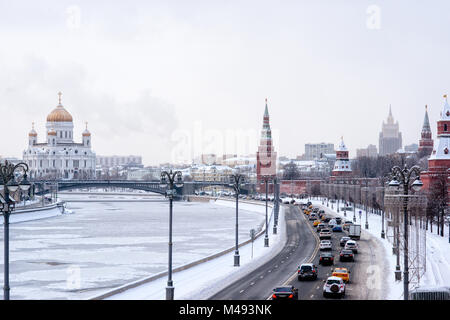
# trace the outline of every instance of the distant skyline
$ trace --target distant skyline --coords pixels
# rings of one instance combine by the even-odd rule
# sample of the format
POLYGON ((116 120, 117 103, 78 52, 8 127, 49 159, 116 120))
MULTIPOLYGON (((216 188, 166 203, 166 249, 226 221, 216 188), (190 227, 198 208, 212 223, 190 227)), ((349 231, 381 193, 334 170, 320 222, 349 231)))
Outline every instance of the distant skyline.
POLYGON ((342 135, 353 159, 357 150, 372 144, 378 147, 378 135, 392 105, 393 118, 398 121, 403 138, 403 146, 418 142, 427 103, 432 135, 436 139, 436 122, 444 102, 443 94, 450 94, 450 4, 446 1, 421 2, 399 1, 233 1, 132 1, 122 2, 100 1, 0 1, 0 36, 2 43, 0 54, 0 110, 2 118, 0 155, 20 157, 27 144, 27 136, 33 121, 40 141, 44 141, 46 117, 58 103, 57 92, 62 91, 62 103, 74 118, 74 138, 79 142, 87 120, 92 136, 93 150, 99 155, 142 155, 144 164, 151 165, 194 157, 201 153, 256 154, 262 127, 265 101, 267 97, 275 150, 279 156, 295 157, 304 153, 304 144, 325 142, 337 145, 342 135))

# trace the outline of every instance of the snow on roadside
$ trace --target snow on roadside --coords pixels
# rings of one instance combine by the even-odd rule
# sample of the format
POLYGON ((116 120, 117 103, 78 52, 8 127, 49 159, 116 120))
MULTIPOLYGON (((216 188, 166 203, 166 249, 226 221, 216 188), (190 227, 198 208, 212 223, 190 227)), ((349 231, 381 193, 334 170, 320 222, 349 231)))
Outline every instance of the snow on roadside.
MULTIPOLYGON (((269 247, 264 247, 264 237, 263 235, 254 241, 253 245, 249 243, 239 248, 240 260, 240 267, 234 267, 234 251, 209 261, 200 264, 185 270, 173 273, 173 278, 175 290, 175 299, 188 300, 202 300, 207 299, 227 286, 242 277, 253 271, 254 269, 268 261, 280 251, 284 246, 286 242, 286 232, 284 216, 284 207, 280 206, 279 223, 278 231, 276 235, 272 234, 273 226, 273 219, 270 219, 269 226, 269 247)), ((165 299, 165 288, 167 284, 167 276, 166 276, 153 281, 112 296, 106 299, 119 300, 127 300, 132 299, 147 300, 158 300, 165 299)), ((261 208, 265 215, 265 207, 257 204, 241 203, 240 201, 239 207, 245 210, 261 212, 261 208)), ((216 204, 228 206, 230 203, 234 205, 233 201, 217 200, 216 204)))

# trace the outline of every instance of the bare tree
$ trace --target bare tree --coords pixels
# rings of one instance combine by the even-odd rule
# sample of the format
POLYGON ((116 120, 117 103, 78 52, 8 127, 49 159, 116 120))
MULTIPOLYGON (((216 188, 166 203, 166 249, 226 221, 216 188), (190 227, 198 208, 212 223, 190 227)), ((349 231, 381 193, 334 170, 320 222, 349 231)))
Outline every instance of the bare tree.
POLYGON ((427 193, 428 201, 427 216, 429 216, 431 223, 431 232, 432 230, 432 224, 435 219, 437 220, 437 233, 444 237, 444 218, 449 198, 448 191, 448 179, 446 174, 437 174, 432 176, 429 189, 427 193))

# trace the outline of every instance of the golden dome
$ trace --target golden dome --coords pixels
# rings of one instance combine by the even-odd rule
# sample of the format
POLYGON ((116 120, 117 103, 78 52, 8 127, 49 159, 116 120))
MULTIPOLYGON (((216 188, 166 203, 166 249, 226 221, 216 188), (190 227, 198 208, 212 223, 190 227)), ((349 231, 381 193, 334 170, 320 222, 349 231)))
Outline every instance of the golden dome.
POLYGON ((47 122, 73 122, 73 119, 69 112, 61 105, 58 105, 47 117, 47 122))
POLYGON ((53 128, 49 130, 48 133, 49 136, 55 136, 58 134, 56 132, 53 128))
POLYGON ((47 122, 73 122, 73 119, 69 112, 62 106, 61 101, 61 97, 62 93, 60 92, 58 93, 59 97, 59 103, 57 107, 47 116, 47 122))

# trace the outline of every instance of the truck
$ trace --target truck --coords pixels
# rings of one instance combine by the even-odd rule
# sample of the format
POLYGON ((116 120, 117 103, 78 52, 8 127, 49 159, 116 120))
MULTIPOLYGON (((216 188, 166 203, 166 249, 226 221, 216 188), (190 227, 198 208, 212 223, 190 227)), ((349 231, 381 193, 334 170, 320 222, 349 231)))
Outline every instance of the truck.
POLYGON ((354 240, 358 240, 360 239, 361 229, 361 225, 351 224, 349 227, 348 234, 350 238, 354 240))

